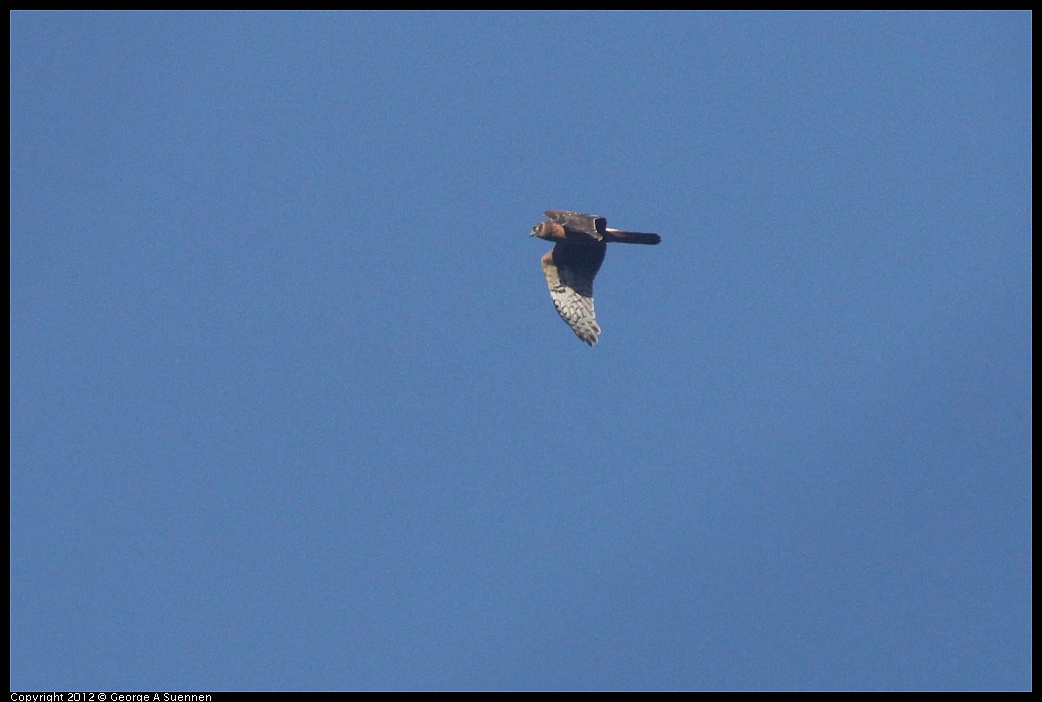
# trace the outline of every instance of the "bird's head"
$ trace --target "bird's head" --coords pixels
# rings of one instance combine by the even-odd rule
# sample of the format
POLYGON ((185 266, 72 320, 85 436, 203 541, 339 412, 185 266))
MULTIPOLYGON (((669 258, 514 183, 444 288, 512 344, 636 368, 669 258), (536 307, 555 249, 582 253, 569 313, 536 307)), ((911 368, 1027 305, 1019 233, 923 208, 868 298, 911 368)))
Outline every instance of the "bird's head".
POLYGON ((543 221, 532 228, 530 235, 540 238, 550 240, 564 238, 563 228, 553 222, 547 221, 543 221))

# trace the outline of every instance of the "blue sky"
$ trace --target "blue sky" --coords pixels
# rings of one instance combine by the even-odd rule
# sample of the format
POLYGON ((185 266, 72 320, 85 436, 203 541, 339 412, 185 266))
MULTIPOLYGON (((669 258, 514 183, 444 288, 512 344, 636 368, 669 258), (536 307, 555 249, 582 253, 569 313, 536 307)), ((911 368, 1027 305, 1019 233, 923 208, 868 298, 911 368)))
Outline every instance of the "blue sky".
POLYGON ((10 15, 11 688, 40 690, 633 689, 1027 689, 1031 688, 1032 15, 1023 13, 923 14, 476 13, 472 14, 15 14, 10 15), (527 236, 546 208, 596 212, 616 227, 661 233, 660 247, 611 246, 595 288, 602 343, 589 349, 557 318, 538 264, 549 243, 527 236))

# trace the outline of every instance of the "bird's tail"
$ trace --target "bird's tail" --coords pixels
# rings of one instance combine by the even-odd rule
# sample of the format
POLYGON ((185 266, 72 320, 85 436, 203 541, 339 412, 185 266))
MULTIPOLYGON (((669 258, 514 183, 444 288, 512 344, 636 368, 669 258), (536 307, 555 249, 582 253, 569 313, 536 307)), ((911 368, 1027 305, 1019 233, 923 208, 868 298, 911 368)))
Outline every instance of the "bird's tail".
POLYGON ((608 228, 605 231, 607 241, 623 243, 655 245, 660 243, 661 238, 658 234, 627 231, 608 228))

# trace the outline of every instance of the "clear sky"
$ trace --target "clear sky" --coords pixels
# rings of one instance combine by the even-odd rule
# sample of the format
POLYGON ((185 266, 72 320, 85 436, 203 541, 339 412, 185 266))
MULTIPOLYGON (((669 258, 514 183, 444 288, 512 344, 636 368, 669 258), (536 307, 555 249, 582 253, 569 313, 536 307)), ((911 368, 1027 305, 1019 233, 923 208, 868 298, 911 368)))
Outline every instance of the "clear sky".
POLYGON ((15 13, 10 16, 11 688, 24 690, 653 689, 1027 689, 1031 688, 1032 14, 428 13, 326 14, 15 13), (599 213, 612 226, 660 233, 660 247, 612 246, 595 285, 601 344, 587 348, 555 314, 539 264, 550 243, 528 236, 547 208, 599 213))

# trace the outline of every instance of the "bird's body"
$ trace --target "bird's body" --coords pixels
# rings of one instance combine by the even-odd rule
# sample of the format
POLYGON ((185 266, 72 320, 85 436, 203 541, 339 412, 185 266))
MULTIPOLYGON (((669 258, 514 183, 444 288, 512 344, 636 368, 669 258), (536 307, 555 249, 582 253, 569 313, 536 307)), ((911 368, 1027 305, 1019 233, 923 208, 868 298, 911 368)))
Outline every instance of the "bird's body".
POLYGON ((555 242, 555 248, 542 257, 543 272, 549 287, 552 299, 559 314, 581 340, 592 346, 596 344, 601 330, 596 320, 593 301, 592 284, 606 254, 606 244, 610 242, 655 245, 662 239, 656 234, 606 228, 606 218, 593 215, 564 211, 548 211, 543 214, 551 221, 540 222, 532 230, 530 235, 555 242))

